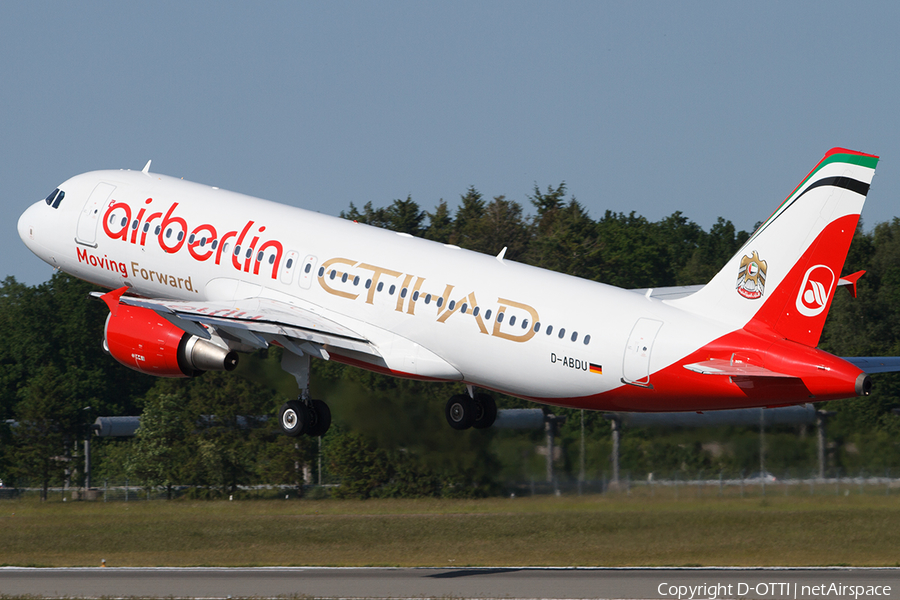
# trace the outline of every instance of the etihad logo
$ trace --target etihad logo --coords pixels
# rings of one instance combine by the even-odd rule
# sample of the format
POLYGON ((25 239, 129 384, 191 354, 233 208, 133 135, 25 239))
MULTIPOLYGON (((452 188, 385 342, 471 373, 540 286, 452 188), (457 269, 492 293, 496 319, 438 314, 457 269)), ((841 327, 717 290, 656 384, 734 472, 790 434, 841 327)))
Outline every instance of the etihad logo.
POLYGON ((736 286, 737 292, 743 297, 749 299, 757 299, 763 296, 765 290, 765 286, 767 267, 767 262, 760 259, 758 253, 754 250, 751 256, 744 256, 741 261, 738 274, 736 286))
POLYGON ((804 316, 813 317, 822 313, 826 308, 835 283, 835 276, 833 272, 828 266, 819 264, 814 266, 807 270, 797 296, 795 304, 798 311, 804 316))

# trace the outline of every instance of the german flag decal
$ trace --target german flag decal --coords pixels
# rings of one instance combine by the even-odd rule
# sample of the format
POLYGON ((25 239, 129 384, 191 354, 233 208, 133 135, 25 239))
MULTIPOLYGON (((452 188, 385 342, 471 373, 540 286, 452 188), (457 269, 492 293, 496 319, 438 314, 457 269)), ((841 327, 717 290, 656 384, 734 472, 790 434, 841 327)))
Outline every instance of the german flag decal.
POLYGON ((602 374, 602 367, 603 366, 592 363, 590 363, 590 369, 589 369, 591 373, 602 374))

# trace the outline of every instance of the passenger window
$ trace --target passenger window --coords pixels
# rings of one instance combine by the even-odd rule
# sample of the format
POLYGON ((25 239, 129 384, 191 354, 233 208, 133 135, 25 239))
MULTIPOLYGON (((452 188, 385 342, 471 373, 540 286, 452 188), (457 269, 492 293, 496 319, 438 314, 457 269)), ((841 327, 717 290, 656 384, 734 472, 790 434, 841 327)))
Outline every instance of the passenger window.
POLYGON ((485 318, 486 320, 490 320, 492 313, 491 309, 488 309, 485 313, 485 318))
POLYGON ((539 332, 541 327, 541 323, 540 322, 536 322, 534 325, 534 329, 533 327, 535 333, 539 332))
POLYGON ((583 341, 584 345, 588 345, 590 342, 591 337, 589 334, 585 336, 583 341))
POLYGON ((311 263, 307 263, 304 270, 305 273, 309 273, 311 269, 311 263))
POLYGON ((461 311, 464 315, 467 311, 468 307, 467 303, 463 303, 460 308, 460 313, 461 311))
POLYGON ((442 305, 444 300, 443 297, 439 297, 437 300, 437 306, 439 309, 442 305))
POLYGON ((563 339, 565 335, 565 328, 561 328, 558 335, 559 339, 563 339))
POLYGON ((480 308, 476 306, 473 310, 473 316, 477 317, 479 313, 480 309, 480 308))
POLYGON ((522 323, 522 329, 527 329, 528 327, 529 322, 528 319, 524 319, 522 323))
POLYGON ((454 310, 456 302, 452 300, 449 303, 448 307, 450 311, 454 310))
POLYGON ((577 341, 578 334, 577 332, 573 332, 571 337, 571 341, 573 342, 577 341))
POLYGON ((389 295, 393 295, 396 289, 396 287, 395 285, 391 285, 389 289, 389 295))
POLYGON ((497 316, 497 321, 498 323, 502 323, 503 322, 504 314, 503 312, 499 312, 497 316))
POLYGON ((545 333, 546 333, 547 336, 551 335, 553 330, 553 326, 552 325, 548 325, 545 333))
POLYGON ((510 317, 509 321, 509 325, 511 326, 515 325, 516 320, 516 316, 514 315, 510 317))
MULTIPOLYGON (((320 267, 319 271, 318 272, 318 277, 323 277, 324 273, 324 267, 320 267)), ((307 264, 307 268, 308 267, 311 265, 307 264)))
POLYGON ((432 298, 432 296, 431 294, 427 294, 424 301, 425 301, 426 304, 429 304, 432 298))
POLYGON ((292 267, 293 262, 293 258, 289 258, 286 263, 286 268, 289 269, 292 267))

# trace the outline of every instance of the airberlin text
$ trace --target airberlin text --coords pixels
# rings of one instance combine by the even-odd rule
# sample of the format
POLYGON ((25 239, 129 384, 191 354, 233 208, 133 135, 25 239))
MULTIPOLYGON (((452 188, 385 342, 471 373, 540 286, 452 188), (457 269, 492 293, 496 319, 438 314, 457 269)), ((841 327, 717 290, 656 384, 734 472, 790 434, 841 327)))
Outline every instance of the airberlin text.
POLYGON ((185 248, 192 258, 200 263, 211 260, 217 265, 230 263, 235 270, 259 275, 261 266, 268 262, 272 270, 264 269, 262 274, 269 274, 272 279, 276 279, 283 255, 283 245, 278 240, 266 240, 262 235, 267 228, 249 219, 242 227, 222 233, 212 224, 205 223, 192 227, 176 211, 178 203, 172 203, 168 208, 152 212, 153 198, 146 198, 145 206, 136 211, 128 203, 110 200, 103 217, 103 229, 108 238, 143 247, 154 241, 165 253, 174 254, 185 248))
POLYGON ((572 369, 587 371, 589 367, 589 362, 564 356, 561 357, 551 352, 550 359, 551 364, 560 364, 564 367, 568 367, 572 369))

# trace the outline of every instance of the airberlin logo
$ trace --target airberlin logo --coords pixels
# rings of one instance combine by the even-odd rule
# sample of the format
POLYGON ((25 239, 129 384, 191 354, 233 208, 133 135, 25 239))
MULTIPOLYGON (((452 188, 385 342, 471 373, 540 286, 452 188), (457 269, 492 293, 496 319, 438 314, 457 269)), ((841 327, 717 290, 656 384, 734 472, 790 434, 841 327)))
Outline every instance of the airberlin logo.
POLYGON ((231 264, 234 269, 247 273, 260 274, 260 268, 274 280, 277 276, 283 253, 283 246, 278 240, 266 239, 263 235, 267 228, 250 220, 240 228, 225 232, 209 223, 192 226, 175 211, 179 205, 176 201, 166 208, 155 212, 152 207, 153 199, 148 197, 139 211, 127 203, 111 200, 103 216, 103 229, 107 237, 140 246, 155 242, 166 253, 175 254, 185 247, 192 258, 200 263, 211 259, 217 265, 231 264))
POLYGON ((829 267, 820 264, 814 266, 807 270, 796 299, 796 307, 801 314, 808 317, 813 317, 822 313, 826 307, 835 283, 835 275, 829 267))

